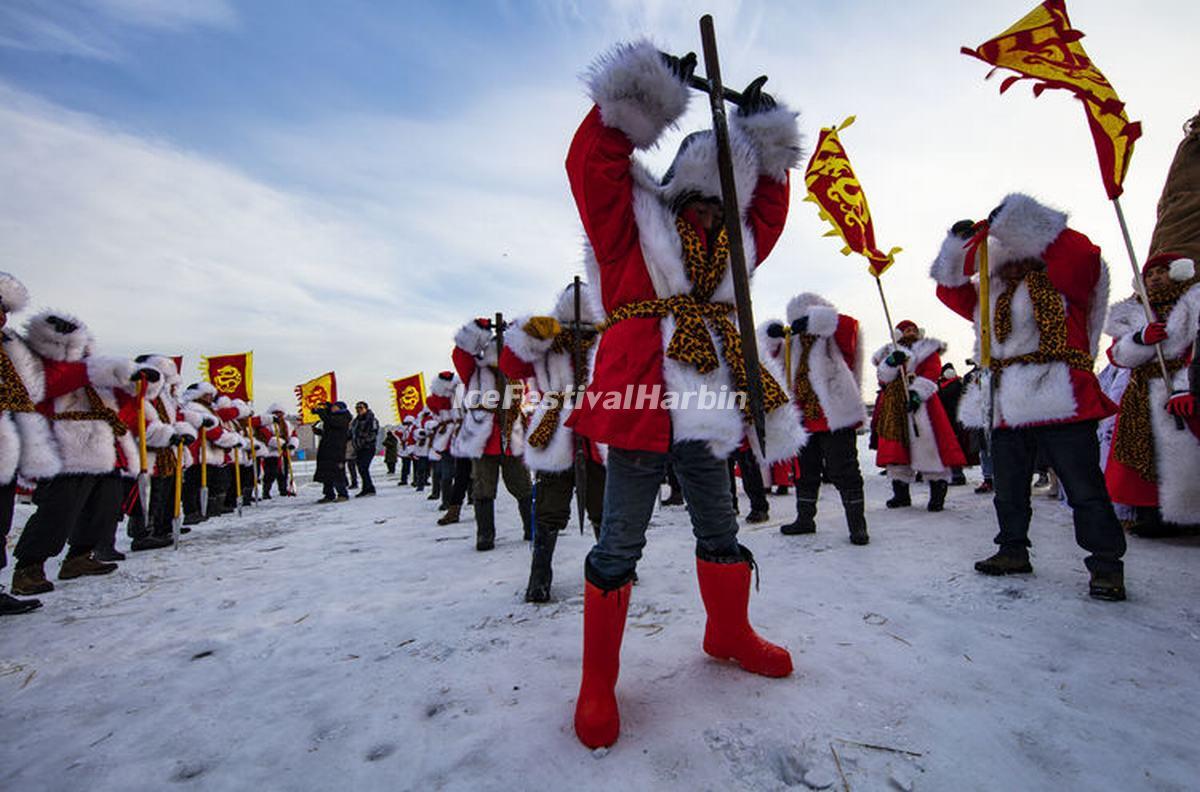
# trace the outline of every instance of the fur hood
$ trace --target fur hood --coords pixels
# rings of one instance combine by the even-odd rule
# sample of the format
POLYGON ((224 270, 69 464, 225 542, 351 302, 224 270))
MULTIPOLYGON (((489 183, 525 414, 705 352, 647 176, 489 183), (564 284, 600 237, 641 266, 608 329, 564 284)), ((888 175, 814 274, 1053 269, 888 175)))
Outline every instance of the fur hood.
POLYGON ((206 395, 215 399, 217 395, 216 387, 206 382, 200 382, 189 385, 183 392, 180 398, 181 403, 191 403, 201 398, 206 395))
MULTIPOLYGON (((600 305, 600 299, 596 290, 587 282, 581 282, 580 293, 580 315, 583 323, 595 325, 603 321, 604 313, 600 305)), ((574 321, 574 286, 572 282, 559 295, 552 314, 559 321, 565 323, 574 321)))
MULTIPOLYGON (((940 356, 946 352, 947 346, 943 341, 932 337, 918 339, 911 347, 900 347, 900 349, 909 355, 909 359, 904 362, 911 369, 918 365, 931 355, 936 353, 940 356)), ((878 349, 872 356, 872 364, 878 367, 884 364, 884 359, 898 347, 895 343, 888 343, 878 349)))
POLYGON ((454 372, 444 371, 438 374, 432 381, 430 385, 430 395, 445 398, 452 398, 461 381, 454 372), (446 373, 450 375, 449 379, 443 378, 446 373))

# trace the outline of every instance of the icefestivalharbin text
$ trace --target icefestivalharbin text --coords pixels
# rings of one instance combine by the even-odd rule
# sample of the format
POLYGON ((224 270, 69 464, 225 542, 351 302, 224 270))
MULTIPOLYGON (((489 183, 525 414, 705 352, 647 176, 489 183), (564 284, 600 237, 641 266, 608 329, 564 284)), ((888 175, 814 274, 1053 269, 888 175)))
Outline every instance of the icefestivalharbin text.
POLYGON ((688 409, 713 410, 744 409, 747 397, 745 392, 731 389, 723 385, 718 390, 702 385, 696 390, 673 391, 665 389, 662 384, 648 385, 628 385, 622 390, 598 391, 575 390, 543 393, 525 389, 518 385, 510 384, 502 395, 496 390, 481 392, 476 391, 456 393, 453 402, 456 408, 495 410, 502 406, 505 410, 518 402, 533 409, 545 405, 551 409, 559 407, 573 408, 576 403, 586 403, 589 407, 609 410, 650 409, 688 409))

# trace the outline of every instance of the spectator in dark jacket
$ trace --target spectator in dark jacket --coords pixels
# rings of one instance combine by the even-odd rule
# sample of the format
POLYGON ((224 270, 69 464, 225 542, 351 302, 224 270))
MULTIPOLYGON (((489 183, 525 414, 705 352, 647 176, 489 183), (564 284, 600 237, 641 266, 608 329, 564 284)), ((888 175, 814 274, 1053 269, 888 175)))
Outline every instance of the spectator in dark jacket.
POLYGON ((384 460, 388 475, 394 475, 398 459, 398 441, 393 431, 389 430, 385 433, 383 441, 384 451, 384 460))
POLYGON ((345 450, 349 437, 349 427, 351 418, 344 402, 331 404, 327 402, 313 411, 320 420, 320 440, 317 451, 317 462, 314 480, 324 485, 324 497, 318 502, 323 503, 348 500, 345 475, 343 469, 345 450))
POLYGON ((355 450, 355 461, 362 483, 361 489, 356 497, 360 497, 374 495, 376 491, 372 481, 369 468, 375 455, 379 429, 379 424, 366 402, 356 402, 356 416, 350 424, 350 438, 355 450))

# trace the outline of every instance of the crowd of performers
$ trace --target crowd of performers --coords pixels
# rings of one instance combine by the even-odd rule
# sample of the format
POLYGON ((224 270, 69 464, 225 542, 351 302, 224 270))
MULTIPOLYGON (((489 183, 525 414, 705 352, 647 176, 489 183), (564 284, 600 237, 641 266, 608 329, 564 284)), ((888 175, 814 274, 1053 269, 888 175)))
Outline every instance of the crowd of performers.
MULTIPOLYGON (((786 677, 794 669, 789 651, 760 637, 747 620, 755 557, 739 540, 733 466, 751 492, 750 522, 767 520, 767 484, 794 487, 796 518, 780 528, 787 535, 813 534, 821 483, 837 487, 852 544, 870 542, 857 434, 871 430, 875 457, 892 482, 891 509, 911 507, 914 481, 928 486, 928 511, 939 512, 968 457, 981 453, 997 516, 996 552, 974 564, 985 575, 1029 573, 1031 483, 1040 456, 1058 476, 1090 574, 1088 594, 1102 600, 1124 600, 1125 535, 1113 502, 1127 506, 1136 525, 1200 523, 1200 423, 1188 374, 1200 311, 1194 250, 1164 250, 1147 261, 1143 273, 1156 319, 1148 322, 1136 295, 1109 307, 1109 272, 1098 248, 1058 211, 1025 194, 1009 194, 982 219, 954 222, 930 271, 939 299, 981 332, 978 243, 985 236, 990 254, 991 364, 960 379, 942 363, 946 345, 909 320, 898 323, 894 340, 869 356, 874 372, 864 371, 860 322, 812 291, 791 298, 784 318, 758 327, 766 433, 761 448, 745 400, 687 398, 747 391, 748 371, 734 317, 734 292, 714 133, 687 135, 665 176, 653 177, 636 159, 685 113, 694 58, 671 58, 644 41, 616 47, 593 64, 586 79, 593 105, 576 132, 565 161, 568 179, 586 235, 585 280, 547 295, 547 313, 468 321, 455 334, 451 366, 434 380, 426 408, 385 440, 385 461, 401 465, 401 481, 442 500, 441 526, 459 522, 468 495, 473 507, 478 552, 494 548, 499 483, 517 503, 523 537, 534 545, 526 600, 549 601, 555 543, 575 512, 586 518, 597 538, 585 561, 582 680, 574 718, 577 736, 588 747, 610 746, 620 734, 616 687, 623 630, 649 521, 665 480, 673 486, 666 503, 685 503, 695 536, 695 575, 707 615, 703 651, 765 677, 786 677), (1104 384, 1094 374, 1102 330, 1113 337, 1104 384), (864 384, 879 389, 870 420, 862 400, 864 384), (504 398, 513 386, 541 397, 535 402, 504 398), (1166 357, 1171 382, 1157 375, 1156 348, 1166 357)), ((272 415, 254 417, 239 403, 221 403, 202 385, 178 393, 178 375, 166 360, 114 361, 92 359, 86 327, 67 316, 38 315, 22 336, 5 329, 4 480, 37 479, 37 511, 17 546, 13 589, 21 594, 49 590, 41 565, 71 540, 60 578, 112 571, 105 559, 138 454, 131 444, 130 405, 141 387, 153 422, 154 492, 169 492, 175 464, 184 464, 185 523, 200 510, 198 472, 208 470, 209 514, 226 509, 232 453, 254 440, 259 458, 279 454, 293 434, 272 415)), ((802 155, 797 115, 754 83, 729 122, 746 260, 752 272, 768 258, 788 219, 789 173, 802 155)), ((171 497, 158 502, 138 541, 168 541, 171 497)), ((5 311, 19 311, 25 295, 14 278, 2 282, 5 311)))
MULTIPOLYGON (((1136 295, 1109 307, 1109 272, 1098 248, 1058 211, 1025 194, 1009 194, 982 219, 954 222, 930 272, 939 299, 981 332, 977 251, 984 236, 991 256, 991 361, 960 378, 943 358, 948 346, 911 321, 898 322, 892 341, 874 352, 864 373, 860 323, 815 292, 792 298, 784 317, 758 326, 767 439, 761 449, 744 402, 708 404, 671 395, 747 390, 747 372, 734 319, 734 298, 714 136, 709 130, 688 135, 663 178, 652 177, 632 155, 653 146, 685 110, 692 59, 666 56, 645 42, 620 46, 595 62, 586 79, 594 105, 574 135, 565 166, 584 229, 586 279, 548 296, 549 313, 469 321, 456 333, 452 369, 439 374, 428 409, 403 427, 398 444, 419 490, 431 479, 443 506, 442 526, 459 520, 468 486, 474 501, 477 551, 491 550, 496 534, 494 502, 500 479, 518 505, 523 536, 534 544, 526 600, 550 600, 554 548, 581 483, 586 495, 576 507, 597 536, 585 562, 583 674, 575 717, 576 734, 587 747, 608 746, 620 733, 615 690, 623 628, 650 517, 664 480, 671 483, 666 505, 686 503, 694 533, 698 586, 707 614, 703 651, 768 677, 786 676, 793 670, 789 651, 758 636, 746 617, 755 557, 739 540, 734 468, 750 496, 749 523, 766 521, 769 487, 794 487, 796 516, 780 528, 787 535, 812 534, 822 482, 837 487, 852 545, 870 543, 857 435, 870 430, 875 463, 891 480, 890 510, 911 507, 914 482, 926 483, 928 512, 940 512, 968 461, 983 463, 984 480, 975 492, 993 495, 997 518, 996 552, 974 564, 989 575, 1028 573, 1033 472, 1050 469, 1066 497, 1089 572, 1088 595, 1107 601, 1124 600, 1125 533, 1113 502, 1133 529, 1156 536, 1155 526, 1200 523, 1200 426, 1189 371, 1200 312, 1195 250, 1165 250, 1147 260, 1143 272, 1156 320, 1148 322, 1136 295), (1094 372, 1102 330, 1112 336, 1103 386, 1094 372), (530 402, 500 397, 513 382, 540 397, 530 402), (1159 343, 1173 380, 1165 384, 1154 365, 1159 343), (862 399, 864 385, 878 387, 870 418, 862 399), (638 401, 647 390, 666 398, 638 401)), ((801 155, 796 115, 758 86, 749 87, 729 125, 747 259, 752 272, 767 258, 783 230, 788 210, 788 173, 801 155)))
MULTIPOLYGON (((296 494, 290 458, 299 441, 280 404, 256 416, 246 402, 219 396, 209 382, 184 386, 174 358, 147 354, 132 360, 94 354, 95 341, 84 321, 68 313, 45 311, 30 317, 19 332, 8 321, 25 308, 29 298, 25 286, 14 275, 0 272, 0 325, 3 335, 0 374, 3 402, 0 414, 0 568, 7 565, 8 538, 18 486, 31 487, 34 510, 13 549, 12 593, 27 596, 49 593, 56 587, 46 576, 45 564, 67 549, 56 577, 59 581, 112 573, 126 556, 116 549, 117 532, 124 517, 133 552, 171 547, 195 525, 241 509, 261 487, 262 498, 296 494)), ((24 613, 39 607, 39 599, 19 599, 0 591, 0 614, 24 613)))

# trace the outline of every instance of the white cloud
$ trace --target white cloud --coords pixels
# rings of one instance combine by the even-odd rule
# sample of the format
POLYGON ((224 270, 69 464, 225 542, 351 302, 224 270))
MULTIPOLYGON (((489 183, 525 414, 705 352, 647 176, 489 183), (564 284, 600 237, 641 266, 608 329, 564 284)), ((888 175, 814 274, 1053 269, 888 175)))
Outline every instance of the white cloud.
POLYGON ((130 355, 148 351, 186 354, 190 368, 201 355, 256 350, 256 394, 260 402, 290 401, 293 385, 332 367, 350 396, 384 404, 386 378, 444 361, 452 329, 427 312, 413 312, 403 286, 404 276, 418 267, 399 260, 387 239, 331 207, 265 186, 232 169, 161 142, 143 140, 0 85, 0 164, 6 188, 0 193, 0 262, 28 283, 35 305, 48 305, 76 313, 92 327, 104 352, 130 355))

